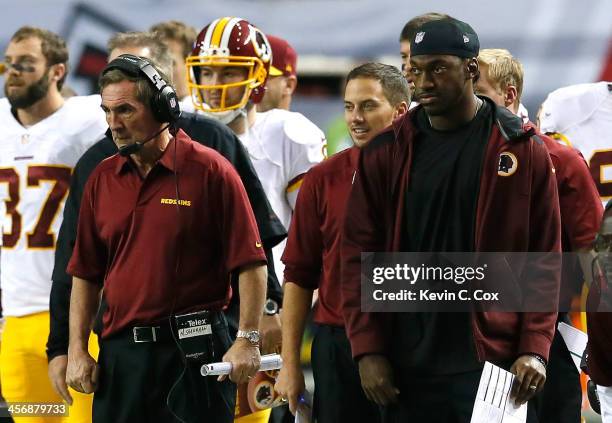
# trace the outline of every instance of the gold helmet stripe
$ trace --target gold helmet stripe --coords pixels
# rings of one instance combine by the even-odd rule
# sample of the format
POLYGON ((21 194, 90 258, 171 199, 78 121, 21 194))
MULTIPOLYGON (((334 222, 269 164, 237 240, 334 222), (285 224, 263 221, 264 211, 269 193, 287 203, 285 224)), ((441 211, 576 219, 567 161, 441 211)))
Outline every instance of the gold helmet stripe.
POLYGON ((211 48, 216 48, 220 47, 220 41, 227 24, 231 19, 231 17, 223 17, 225 18, 221 18, 219 22, 214 29, 211 40, 210 45, 211 48))
POLYGON ((209 49, 213 32, 220 19, 216 19, 209 25, 207 29, 205 34, 204 39, 200 47, 201 48, 200 55, 201 55, 203 50, 209 49))
POLYGON ((228 47, 230 39, 230 37, 235 25, 243 19, 238 17, 235 17, 230 20, 226 26, 222 36, 221 41, 220 47, 224 48, 228 47))

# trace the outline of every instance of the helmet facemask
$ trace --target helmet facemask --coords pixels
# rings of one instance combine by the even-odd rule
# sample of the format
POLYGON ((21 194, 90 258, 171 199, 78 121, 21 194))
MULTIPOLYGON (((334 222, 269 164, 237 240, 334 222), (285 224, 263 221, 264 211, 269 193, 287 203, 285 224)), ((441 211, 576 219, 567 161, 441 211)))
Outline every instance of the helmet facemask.
POLYGON ((235 56, 227 57, 226 56, 189 56, 186 61, 188 72, 188 79, 187 84, 195 108, 202 111, 214 113, 244 108, 251 96, 252 91, 258 87, 262 87, 266 79, 266 73, 262 61, 256 57, 235 56), (201 75, 202 70, 208 68, 225 68, 228 67, 243 69, 247 71, 245 78, 237 82, 214 84, 206 84, 201 75), (229 90, 244 88, 242 94, 239 99, 233 99, 228 94, 229 90))

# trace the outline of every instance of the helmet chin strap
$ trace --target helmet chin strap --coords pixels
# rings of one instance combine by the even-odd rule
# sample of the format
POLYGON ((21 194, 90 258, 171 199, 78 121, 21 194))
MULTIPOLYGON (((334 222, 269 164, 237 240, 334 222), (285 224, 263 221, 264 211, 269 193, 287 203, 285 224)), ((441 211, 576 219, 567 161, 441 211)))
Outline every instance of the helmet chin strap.
POLYGON ((230 123, 240 116, 246 117, 247 113, 245 107, 236 109, 219 112, 210 112, 205 110, 201 112, 206 116, 213 119, 218 121, 223 124, 226 125, 230 123))

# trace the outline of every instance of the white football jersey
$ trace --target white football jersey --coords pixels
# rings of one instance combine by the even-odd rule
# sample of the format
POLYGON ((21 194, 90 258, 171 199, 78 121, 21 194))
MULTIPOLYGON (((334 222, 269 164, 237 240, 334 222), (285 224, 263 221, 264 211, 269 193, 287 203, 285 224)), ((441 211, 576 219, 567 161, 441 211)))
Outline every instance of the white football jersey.
POLYGON ((604 205, 612 196, 612 83, 606 82, 582 84, 562 88, 550 93, 543 104, 539 114, 539 122, 541 131, 550 134, 556 139, 579 150, 589 164, 592 175, 604 205))
POLYGON ((526 107, 521 103, 519 103, 519 106, 517 114, 522 120, 525 124, 529 122, 529 113, 526 107))
POLYGON ((183 112, 194 113, 196 113, 196 110, 192 100, 191 96, 186 96, 179 101, 180 110, 183 112))
MULTIPOLYGON (((299 113, 278 109, 273 109, 266 112, 258 113, 255 124, 239 137, 246 148, 272 208, 287 230, 289 227, 298 192, 304 175, 311 167, 320 162, 326 157, 326 140, 325 135, 315 124, 299 113)), ((284 266, 280 259, 285 247, 285 240, 273 249, 275 271, 281 284, 283 280, 284 266)))
POLYGON ((63 206, 69 187, 72 170, 79 158, 89 147, 102 138, 108 126, 100 106, 100 95, 68 98, 61 108, 45 119, 27 128, 21 125, 11 113, 10 104, 6 98, 0 99, 0 193, 2 237, 3 243, 0 258, 0 277, 3 314, 9 316, 21 316, 48 310, 56 239, 63 215, 63 206))

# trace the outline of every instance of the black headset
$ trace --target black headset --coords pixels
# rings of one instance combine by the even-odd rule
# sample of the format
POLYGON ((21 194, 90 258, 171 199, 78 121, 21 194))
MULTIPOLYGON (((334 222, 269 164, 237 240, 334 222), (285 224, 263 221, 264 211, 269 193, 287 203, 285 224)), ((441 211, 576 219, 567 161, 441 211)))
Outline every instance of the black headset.
POLYGON ((156 120, 161 123, 174 123, 179 118, 181 113, 176 92, 173 87, 164 80, 154 66, 147 60, 141 57, 129 54, 123 54, 110 62, 102 71, 102 75, 113 69, 118 69, 133 77, 143 74, 156 90, 156 93, 151 100, 150 107, 156 120))

